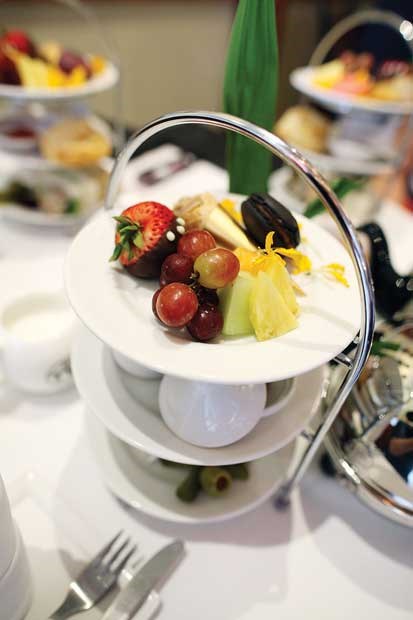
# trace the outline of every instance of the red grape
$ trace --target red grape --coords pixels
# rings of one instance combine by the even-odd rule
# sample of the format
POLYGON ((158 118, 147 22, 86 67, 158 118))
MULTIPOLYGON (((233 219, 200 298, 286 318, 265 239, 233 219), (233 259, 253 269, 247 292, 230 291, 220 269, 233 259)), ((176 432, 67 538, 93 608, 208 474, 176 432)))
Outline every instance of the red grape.
POLYGON ((224 287, 235 279, 239 273, 240 265, 238 258, 233 252, 223 248, 215 248, 207 251, 202 254, 195 260, 194 269, 199 275, 199 283, 206 288, 215 289, 224 287))
POLYGON ((215 306, 219 306, 219 298, 217 293, 215 290, 206 288, 201 286, 197 286, 196 293, 200 304, 204 304, 207 303, 215 306))
POLYGON ((195 260, 199 255, 208 250, 216 247, 216 243, 214 238, 207 230, 193 230, 186 233, 179 239, 178 246, 178 253, 186 255, 195 260))
POLYGON ((152 298, 152 309, 153 313, 158 320, 159 320, 159 317, 157 313, 156 307, 156 303, 161 289, 158 289, 154 294, 152 298))
POLYGON ((187 325, 187 328, 190 334, 196 339, 202 341, 211 340, 221 333, 223 325, 223 318, 221 313, 217 307, 210 304, 204 304, 199 306, 198 310, 192 319, 187 325))
POLYGON ((160 281, 161 287, 173 282, 190 283, 193 270, 193 259, 187 255, 174 253, 166 257, 161 268, 160 281))
POLYGON ((156 302, 156 311, 159 318, 164 324, 170 327, 182 327, 188 323, 193 317, 197 311, 199 305, 197 297, 193 290, 185 284, 181 283, 171 283, 160 289, 156 302))

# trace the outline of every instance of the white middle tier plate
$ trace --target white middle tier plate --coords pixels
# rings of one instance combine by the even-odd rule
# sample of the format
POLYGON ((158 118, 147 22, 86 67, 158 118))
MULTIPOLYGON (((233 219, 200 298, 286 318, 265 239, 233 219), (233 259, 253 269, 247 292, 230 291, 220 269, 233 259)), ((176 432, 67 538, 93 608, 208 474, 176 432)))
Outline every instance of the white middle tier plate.
POLYGON ((103 212, 80 232, 71 245, 65 264, 65 279, 68 296, 74 310, 85 325, 107 345, 142 365, 161 373, 181 377, 185 379, 228 384, 261 383, 276 381, 296 376, 321 366, 332 359, 350 343, 360 326, 360 298, 355 270, 349 255, 343 245, 321 227, 302 216, 295 215, 301 226, 302 241, 299 248, 311 258, 314 272, 310 275, 302 274, 296 279, 305 292, 305 296, 298 298, 301 309, 297 328, 281 337, 259 342, 252 336, 233 338, 220 337, 209 343, 195 342, 185 330, 173 331, 162 327, 152 314, 152 297, 159 283, 132 277, 118 264, 108 262, 114 247, 115 224, 107 212, 103 212), (339 263, 344 266, 349 287, 323 277, 319 268, 331 263, 339 263))
POLYGON ((267 455, 280 449, 294 439, 307 425, 317 410, 323 387, 325 373, 324 368, 316 369, 297 378, 292 396, 284 407, 276 413, 261 420, 251 433, 237 442, 221 448, 203 448, 188 443, 178 437, 166 426, 161 417, 158 404, 159 380, 139 379, 127 373, 115 363, 111 350, 86 329, 80 326, 72 349, 72 369, 76 385, 87 405, 112 434, 139 450, 166 460, 197 465, 225 465, 250 461, 267 455))

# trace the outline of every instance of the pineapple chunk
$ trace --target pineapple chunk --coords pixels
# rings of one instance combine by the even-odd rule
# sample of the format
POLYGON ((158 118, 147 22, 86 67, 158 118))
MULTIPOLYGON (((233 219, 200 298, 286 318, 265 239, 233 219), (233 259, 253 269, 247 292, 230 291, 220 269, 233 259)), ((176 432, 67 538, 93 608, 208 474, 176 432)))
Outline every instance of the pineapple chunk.
POLYGON ((261 341, 280 336, 297 327, 297 319, 287 305, 281 293, 277 290, 270 276, 265 271, 260 271, 255 278, 250 297, 250 302, 249 317, 254 328, 257 340, 261 341))
POLYGON ((282 296, 290 311, 296 316, 299 312, 299 308, 293 288, 291 279, 285 266, 281 261, 273 260, 266 270, 266 272, 271 279, 274 285, 282 296))
POLYGON ((26 87, 33 88, 42 88, 48 86, 48 66, 44 61, 37 59, 33 59, 21 53, 15 53, 13 55, 22 84, 26 87))
POLYGON ((236 280, 219 291, 220 305, 224 320, 222 334, 229 336, 237 336, 253 334, 254 330, 249 317, 250 294, 254 283, 254 278, 248 273, 240 272, 236 280))

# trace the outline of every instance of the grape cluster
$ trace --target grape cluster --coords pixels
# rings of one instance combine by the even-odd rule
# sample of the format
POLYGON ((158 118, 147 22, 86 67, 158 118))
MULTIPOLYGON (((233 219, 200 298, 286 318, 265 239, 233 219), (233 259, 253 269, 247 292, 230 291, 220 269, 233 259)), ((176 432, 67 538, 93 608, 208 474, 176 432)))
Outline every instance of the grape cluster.
POLYGON ((169 255, 162 265, 160 277, 160 287, 153 296, 152 307, 154 315, 166 326, 176 328, 181 328, 185 326, 192 337, 200 341, 207 341, 214 338, 222 332, 223 318, 218 306, 219 300, 216 289, 226 286, 237 277, 239 270, 239 260, 231 251, 217 247, 214 237, 206 230, 194 230, 185 234, 180 238, 176 253, 169 255))

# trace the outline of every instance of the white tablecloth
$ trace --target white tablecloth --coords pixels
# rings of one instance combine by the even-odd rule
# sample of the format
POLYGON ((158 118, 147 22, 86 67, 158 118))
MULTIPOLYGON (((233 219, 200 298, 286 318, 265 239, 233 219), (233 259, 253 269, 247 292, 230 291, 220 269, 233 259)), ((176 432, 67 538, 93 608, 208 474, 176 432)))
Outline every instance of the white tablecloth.
MULTIPOLYGON (((20 475, 34 470, 47 479, 56 493, 63 493, 95 527, 94 534, 103 542, 122 526, 139 542, 141 552, 148 556, 173 536, 187 540, 187 556, 162 590, 163 605, 159 619, 193 620, 197 618, 204 620, 341 620, 347 619, 407 620, 412 618, 413 602, 412 576, 413 560, 412 531, 394 524, 372 513, 333 480, 325 478, 315 465, 293 495, 291 508, 285 512, 276 512, 271 501, 245 516, 220 524, 205 526, 180 526, 151 519, 129 509, 116 500, 105 487, 90 450, 84 430, 84 406, 75 390, 48 398, 24 396, 3 386, 0 395, 0 472, 7 486, 20 475)), ((17 227, 0 220, 0 259, 14 257, 33 259, 38 256, 63 257, 70 240, 65 234, 17 227)), ((180 181, 191 192, 191 173, 183 171, 180 181)), ((407 264, 406 254, 397 246, 399 264, 407 264)), ((222 180, 222 172, 217 169, 215 182, 222 180)), ((36 546, 41 550, 43 542, 39 535, 36 546)), ((0 296, 8 293, 0 285, 0 296)))

